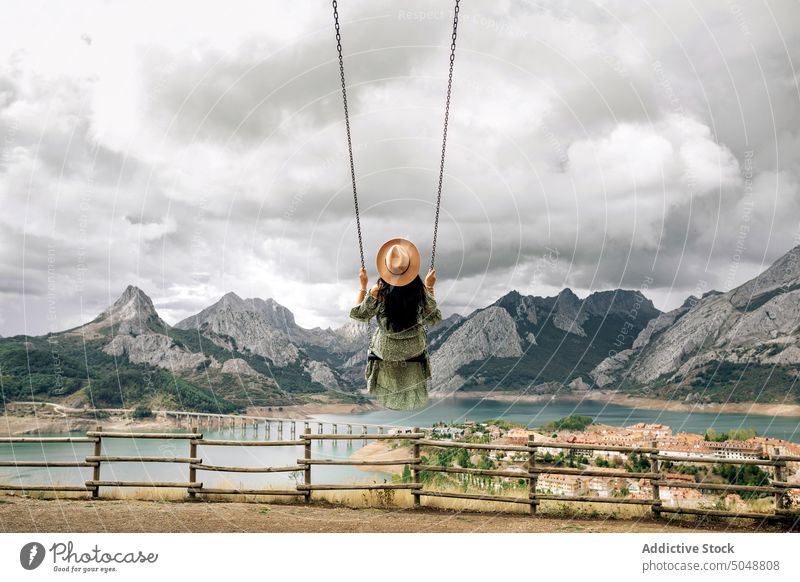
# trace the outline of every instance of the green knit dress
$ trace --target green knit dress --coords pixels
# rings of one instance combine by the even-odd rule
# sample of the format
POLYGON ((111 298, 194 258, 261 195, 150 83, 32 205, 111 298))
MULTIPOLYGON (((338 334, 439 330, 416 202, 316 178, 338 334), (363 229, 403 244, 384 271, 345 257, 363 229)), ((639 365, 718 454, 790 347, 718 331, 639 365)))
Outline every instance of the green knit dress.
POLYGON ((379 404, 387 408, 398 410, 408 410, 425 407, 428 397, 427 390, 431 372, 429 362, 409 362, 403 361, 425 352, 427 345, 426 337, 427 329, 442 320, 442 315, 433 296, 427 292, 415 326, 401 332, 392 332, 387 329, 387 323, 383 303, 368 293, 360 305, 353 308, 350 313, 351 318, 365 323, 375 316, 378 326, 370 341, 369 350, 382 360, 368 360, 365 373, 369 393, 376 397, 379 404))

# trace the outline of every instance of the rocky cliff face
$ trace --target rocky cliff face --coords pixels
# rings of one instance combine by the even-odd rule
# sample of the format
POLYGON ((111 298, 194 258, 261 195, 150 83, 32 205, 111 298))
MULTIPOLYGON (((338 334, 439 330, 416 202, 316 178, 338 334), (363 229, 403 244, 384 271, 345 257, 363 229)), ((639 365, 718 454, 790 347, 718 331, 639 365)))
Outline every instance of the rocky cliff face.
MULTIPOLYGON (((206 356, 201 353, 192 352, 179 346, 168 336, 155 333, 143 333, 136 335, 117 335, 102 349, 105 353, 118 357, 126 355, 131 362, 148 364, 164 368, 173 372, 181 372, 194 371, 206 362, 206 356)), ((220 367, 219 363, 211 358, 209 367, 220 367)))
POLYGON ((676 384, 692 378, 709 362, 728 362, 733 364, 772 365, 796 365, 800 362, 800 245, 779 259, 761 275, 726 293, 709 292, 700 299, 691 298, 679 308, 655 319, 640 333, 629 350, 601 362, 590 374, 599 386, 611 386, 625 378, 639 384, 646 384, 657 379, 676 384))
POLYGON ((266 357, 275 367, 302 371, 311 382, 315 382, 329 389, 341 388, 341 372, 334 369, 332 363, 340 364, 351 358, 354 352, 365 348, 368 341, 369 326, 355 322, 336 330, 316 328, 306 329, 297 324, 291 311, 271 299, 244 299, 233 293, 228 293, 215 303, 197 314, 178 322, 175 327, 179 329, 195 330, 219 346, 231 350, 243 351, 266 357))
POLYGON ((626 350, 648 322, 661 313, 640 292, 622 290, 597 292, 582 300, 570 290, 565 288, 557 297, 524 296, 514 291, 501 298, 491 306, 477 311, 465 318, 459 316, 448 324, 447 332, 430 333, 433 369, 432 394, 442 395, 466 388, 537 391, 551 390, 554 385, 576 389, 586 386, 590 371, 612 350, 626 350))
POLYGON ((518 334, 514 320, 507 311, 497 306, 493 306, 479 312, 464 322, 433 354, 431 360, 433 377, 431 394, 449 394, 463 386, 465 379, 458 374, 459 369, 473 361, 482 360, 492 357, 505 358, 521 357, 523 350, 523 343, 518 334))
POLYGON ((291 341, 296 325, 290 311, 271 300, 251 299, 245 300, 233 293, 228 293, 215 303, 197 314, 177 323, 175 328, 187 330, 196 330, 218 345, 227 349, 246 350, 270 359, 276 366, 283 367, 298 360, 299 350, 291 341))
POLYGON ((197 314, 178 322, 175 328, 187 330, 197 330, 217 344, 228 349, 244 349, 268 358, 279 368, 300 362, 303 348, 320 348, 329 352, 349 354, 366 341, 368 331, 366 325, 348 325, 338 330, 306 329, 297 325, 292 312, 271 299, 243 299, 234 293, 228 293, 215 303, 197 314))

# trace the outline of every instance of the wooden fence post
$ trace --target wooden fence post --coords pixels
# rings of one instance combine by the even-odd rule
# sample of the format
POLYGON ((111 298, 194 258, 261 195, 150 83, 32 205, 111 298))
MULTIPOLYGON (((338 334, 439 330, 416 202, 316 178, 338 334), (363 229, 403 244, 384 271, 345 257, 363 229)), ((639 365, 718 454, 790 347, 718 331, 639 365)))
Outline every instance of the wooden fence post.
MULTIPOLYGON (((412 457, 416 462, 412 466, 412 483, 421 483, 420 478, 420 472, 418 468, 420 460, 420 450, 419 439, 415 437, 413 440, 412 451, 412 457)), ((412 490, 413 504, 414 507, 420 507, 420 495, 414 495, 412 490)), ((419 427, 413 427, 413 433, 419 433, 420 429, 419 427)), ((351 430, 352 426, 348 425, 348 426, 351 430)))
MULTIPOLYGON (((307 461, 311 459, 311 439, 310 437, 311 431, 310 427, 306 427, 304 431, 305 438, 304 449, 304 459, 307 461)), ((307 487, 311 485, 311 464, 307 462, 304 469, 304 483, 307 487)), ((311 489, 306 489, 305 496, 305 502, 309 504, 311 495, 311 489)))
POLYGON ((538 473, 534 473, 535 465, 535 453, 536 449, 532 446, 535 441, 535 436, 532 434, 528 434, 528 445, 531 449, 528 454, 529 476, 528 475, 529 487, 529 498, 530 502, 529 511, 531 515, 535 514, 537 510, 538 502, 536 498, 536 488, 538 480, 538 473))
MULTIPOLYGON (((94 456, 97 457, 101 456, 102 441, 100 436, 97 436, 97 440, 94 444, 94 456)), ((101 464, 98 460, 93 468, 93 475, 92 479, 96 482, 100 480, 100 468, 101 464)), ((92 498, 99 498, 99 486, 96 485, 92 492, 92 498)), ((102 426, 96 426, 96 431, 102 431, 102 426)))
MULTIPOLYGON (((191 438, 190 443, 189 458, 193 459, 197 457, 197 441, 191 438)), ((192 461, 190 461, 189 470, 189 483, 192 484, 196 482, 196 468, 192 461)), ((196 492, 190 488, 189 493, 190 499, 196 499, 196 492)), ((197 428, 193 421, 191 432, 194 433, 198 433, 197 428)))
MULTIPOLYGON (((653 515, 656 517, 661 517, 661 510, 660 487, 657 483, 661 479, 660 468, 660 460, 656 458, 659 453, 657 450, 655 453, 650 453, 650 465, 652 473, 657 473, 656 477, 651 478, 652 494, 654 503, 651 507, 653 515)), ((653 440, 651 443, 651 447, 657 449, 657 441, 653 440)))
MULTIPOLYGON (((781 489, 775 493, 775 508, 774 506, 775 513, 777 513, 784 508, 784 490, 781 489)), ((774 477, 773 481, 783 481, 783 465, 777 463, 774 467, 774 477)), ((773 451, 776 456, 780 454, 780 450, 776 446, 773 451)))

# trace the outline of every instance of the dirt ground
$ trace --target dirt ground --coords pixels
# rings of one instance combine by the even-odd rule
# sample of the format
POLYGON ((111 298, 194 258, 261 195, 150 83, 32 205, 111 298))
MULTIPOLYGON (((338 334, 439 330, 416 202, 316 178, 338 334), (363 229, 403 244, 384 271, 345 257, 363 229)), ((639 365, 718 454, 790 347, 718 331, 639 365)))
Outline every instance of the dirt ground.
POLYGON ((663 517, 659 520, 651 519, 584 518, 440 510, 427 508, 413 509, 350 508, 321 503, 313 504, 213 502, 204 501, 190 502, 123 500, 98 500, 34 499, 21 496, 3 496, 0 500, 0 531, 5 532, 252 532, 488 532, 699 532, 720 531, 731 532, 786 531, 790 526, 744 520, 736 524, 727 521, 663 517))

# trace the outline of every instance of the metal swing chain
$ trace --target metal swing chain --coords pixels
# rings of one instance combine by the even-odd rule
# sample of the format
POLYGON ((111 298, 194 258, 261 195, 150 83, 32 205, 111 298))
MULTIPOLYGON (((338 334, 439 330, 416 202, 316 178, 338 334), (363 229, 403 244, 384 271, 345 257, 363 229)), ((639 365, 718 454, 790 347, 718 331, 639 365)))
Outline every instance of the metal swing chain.
MULTIPOLYGON (((460 0, 455 0, 453 27, 451 39, 448 82, 443 133, 442 151, 440 163, 440 170, 438 184, 430 269, 434 268, 440 211, 447 136, 454 64, 457 34, 459 7, 460 0)), ((346 88, 337 0, 332 0, 333 8, 343 101, 353 194, 360 256, 361 268, 365 268, 363 245, 358 202, 351 133, 347 101, 346 88)))
POLYGON ((434 230, 433 236, 430 266, 430 270, 434 269, 441 200, 444 169, 447 136, 453 72, 456 46, 459 6, 460 0, 455 0, 453 27, 449 68, 448 84, 446 98, 441 159, 440 164, 440 169, 436 204, 434 230))
POLYGON ((345 76, 343 60, 337 0, 332 1, 334 15, 337 47, 339 63, 344 109, 346 131, 350 165, 352 186, 359 246, 361 268, 365 269, 363 245, 358 202, 351 134, 347 101, 345 76))

